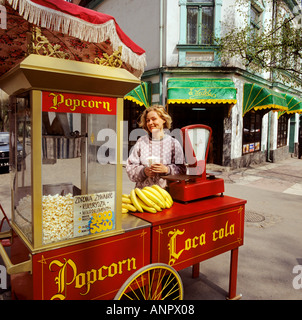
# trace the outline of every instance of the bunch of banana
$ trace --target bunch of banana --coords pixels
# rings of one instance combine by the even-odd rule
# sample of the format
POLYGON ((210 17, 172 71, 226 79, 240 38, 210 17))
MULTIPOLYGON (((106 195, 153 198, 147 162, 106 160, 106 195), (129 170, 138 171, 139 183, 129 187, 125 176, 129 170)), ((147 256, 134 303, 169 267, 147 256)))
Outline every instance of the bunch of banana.
POLYGON ((145 187, 142 189, 136 188, 131 190, 130 194, 123 194, 122 199, 122 212, 127 213, 128 211, 137 212, 142 212, 147 211, 145 212, 155 213, 161 211, 166 208, 170 208, 173 204, 173 200, 170 194, 164 189, 157 185, 153 185, 150 187, 145 187))

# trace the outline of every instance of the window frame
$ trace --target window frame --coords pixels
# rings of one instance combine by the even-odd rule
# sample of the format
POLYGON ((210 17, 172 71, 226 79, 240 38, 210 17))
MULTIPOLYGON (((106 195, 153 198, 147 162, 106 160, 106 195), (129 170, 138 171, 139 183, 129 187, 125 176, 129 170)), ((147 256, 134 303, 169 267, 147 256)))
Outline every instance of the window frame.
POLYGON ((244 115, 243 119, 242 144, 242 153, 243 155, 257 152, 261 151, 262 129, 262 124, 263 114, 252 109, 244 115), (251 134, 250 132, 249 134, 249 138, 245 139, 246 135, 248 134, 243 131, 248 127, 248 132, 255 131, 251 134), (255 138, 257 133, 259 134, 259 138, 255 138), (254 124, 254 128, 252 128, 252 124, 254 124))
POLYGON ((278 118, 277 131, 277 148, 281 148, 282 147, 287 146, 288 136, 288 118, 287 114, 283 114, 278 118))
POLYGON ((260 2, 256 0, 252 0, 250 4, 249 15, 249 24, 251 31, 251 36, 254 37, 260 32, 261 32, 264 22, 263 19, 264 19, 264 15, 265 3, 261 4, 260 2), (254 12, 257 17, 257 19, 254 19, 252 14, 252 10, 254 12))
POLYGON ((201 46, 214 45, 214 40, 213 40, 215 33, 215 0, 205 1, 207 0, 199 0, 201 1, 196 0, 191 2, 187 1, 186 2, 186 13, 187 17, 186 26, 186 44, 189 45, 199 45, 201 46), (197 28, 197 39, 196 43, 193 43, 189 42, 188 31, 188 8, 195 8, 193 7, 198 7, 197 28), (203 25, 202 20, 203 12, 203 8, 212 8, 212 30, 210 31, 212 34, 211 39, 212 40, 203 42, 203 25))

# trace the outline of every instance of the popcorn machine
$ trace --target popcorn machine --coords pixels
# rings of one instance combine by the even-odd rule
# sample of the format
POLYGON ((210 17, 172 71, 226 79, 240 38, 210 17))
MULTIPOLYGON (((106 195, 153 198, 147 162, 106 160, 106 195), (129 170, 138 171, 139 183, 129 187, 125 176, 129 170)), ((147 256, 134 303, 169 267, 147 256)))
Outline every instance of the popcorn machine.
MULTIPOLYGON (((11 99, 10 124, 12 217, 11 221, 12 233, 11 262, 2 247, 1 253, 8 266, 8 272, 12 274, 11 280, 14 291, 14 273, 27 273, 26 282, 33 282, 32 272, 34 268, 33 259, 40 252, 40 259, 45 259, 46 253, 55 249, 73 246, 123 233, 121 200, 122 194, 122 184, 117 182, 122 180, 122 137, 120 124, 123 119, 123 96, 137 86, 140 81, 126 70, 42 56, 31 55, 2 77, 0 81, 1 88, 9 94, 11 99)), ((30 292, 36 284, 29 284, 30 292)))

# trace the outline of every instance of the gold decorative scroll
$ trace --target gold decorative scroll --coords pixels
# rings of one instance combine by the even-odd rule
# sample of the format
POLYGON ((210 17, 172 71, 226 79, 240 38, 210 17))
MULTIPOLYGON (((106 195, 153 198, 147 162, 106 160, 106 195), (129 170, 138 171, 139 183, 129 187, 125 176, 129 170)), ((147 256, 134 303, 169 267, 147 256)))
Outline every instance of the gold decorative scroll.
POLYGON ((105 53, 103 54, 103 58, 99 59, 100 58, 95 58, 94 62, 97 64, 105 66, 116 67, 114 68, 119 68, 122 66, 123 62, 121 59, 122 51, 122 47, 120 46, 118 50, 113 52, 113 54, 109 56, 107 53, 105 53))
POLYGON ((47 37, 43 35, 41 29, 37 27, 33 27, 32 35, 30 43, 28 46, 28 54, 34 54, 46 56, 54 57, 62 59, 70 59, 70 55, 61 49, 61 45, 56 44, 52 45, 49 41, 47 37))

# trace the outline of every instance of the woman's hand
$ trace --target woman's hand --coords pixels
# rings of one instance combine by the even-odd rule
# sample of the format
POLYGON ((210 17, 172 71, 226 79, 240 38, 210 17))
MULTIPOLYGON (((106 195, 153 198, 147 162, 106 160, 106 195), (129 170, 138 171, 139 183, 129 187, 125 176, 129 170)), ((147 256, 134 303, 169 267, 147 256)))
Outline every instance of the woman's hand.
POLYGON ((161 164, 152 164, 151 167, 152 172, 156 174, 167 174, 169 172, 169 168, 165 165, 160 163, 161 164))
POLYGON ((151 167, 145 167, 144 170, 145 175, 149 177, 154 177, 156 174, 152 171, 151 167))

